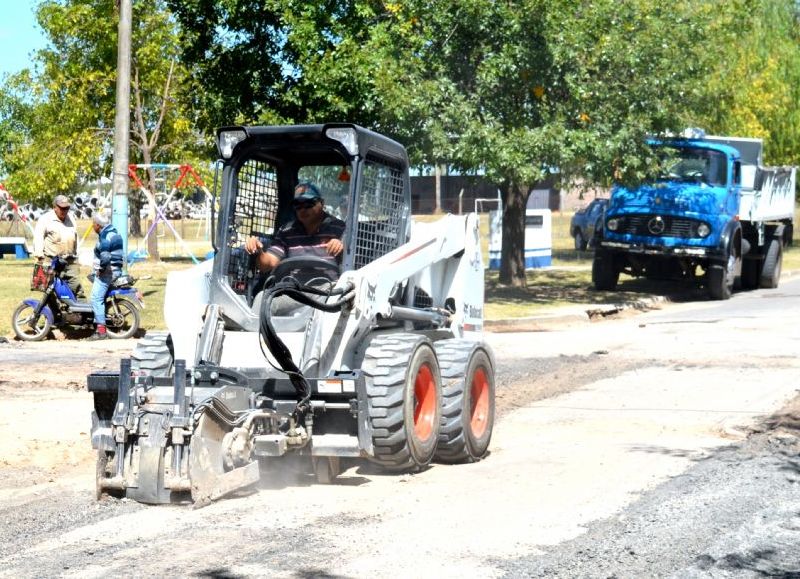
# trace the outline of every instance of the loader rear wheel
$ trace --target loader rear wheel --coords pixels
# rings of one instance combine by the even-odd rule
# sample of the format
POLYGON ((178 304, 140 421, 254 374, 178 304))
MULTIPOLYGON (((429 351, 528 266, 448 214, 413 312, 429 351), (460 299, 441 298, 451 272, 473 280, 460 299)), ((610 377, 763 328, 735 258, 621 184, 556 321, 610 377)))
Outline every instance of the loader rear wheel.
POLYGON ((166 332, 148 332, 143 338, 138 341, 131 356, 131 368, 135 373, 156 376, 170 376, 172 371, 174 359, 174 353, 171 336, 166 332))
POLYGON ((495 409, 495 384, 492 360, 485 347, 476 342, 455 339, 436 342, 435 349, 440 363, 443 385, 443 404, 440 436, 435 457, 437 461, 448 463, 466 463, 480 460, 487 454, 493 428, 495 409))
POLYGON ((373 461, 391 470, 412 470, 428 465, 433 458, 439 436, 442 399, 441 379, 438 362, 431 343, 425 336, 414 334, 391 334, 374 337, 366 350, 362 366, 365 375, 369 425, 374 451, 373 461))

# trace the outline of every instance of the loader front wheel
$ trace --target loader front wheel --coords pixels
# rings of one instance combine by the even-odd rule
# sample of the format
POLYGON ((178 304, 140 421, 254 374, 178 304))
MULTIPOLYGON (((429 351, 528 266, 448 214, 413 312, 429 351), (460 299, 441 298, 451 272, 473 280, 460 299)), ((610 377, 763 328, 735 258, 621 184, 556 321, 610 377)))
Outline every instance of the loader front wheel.
POLYGON ((174 359, 174 353, 171 336, 166 332, 149 332, 138 341, 131 356, 131 362, 132 372, 154 376, 170 376, 172 371, 174 359))
POLYGON ((493 428, 495 409, 495 385, 492 358, 485 346, 477 342, 454 339, 435 342, 435 349, 440 363, 443 386, 443 402, 441 431, 435 459, 445 463, 467 463, 480 460, 487 454, 493 428))
POLYGON ((366 350, 362 366, 366 380, 369 428, 374 450, 372 460, 391 470, 414 470, 429 464, 435 452, 440 430, 442 399, 441 378, 437 358, 431 343, 426 337, 415 334, 391 334, 374 337, 366 350))

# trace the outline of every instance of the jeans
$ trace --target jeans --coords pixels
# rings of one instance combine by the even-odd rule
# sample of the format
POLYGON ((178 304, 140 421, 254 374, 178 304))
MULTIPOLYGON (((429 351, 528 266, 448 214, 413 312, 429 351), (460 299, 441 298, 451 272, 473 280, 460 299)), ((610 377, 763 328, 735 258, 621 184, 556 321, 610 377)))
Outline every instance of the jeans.
POLYGON ((109 267, 96 272, 91 291, 91 302, 94 319, 96 325, 105 325, 106 321, 105 302, 105 297, 111 282, 120 275, 120 270, 109 267))

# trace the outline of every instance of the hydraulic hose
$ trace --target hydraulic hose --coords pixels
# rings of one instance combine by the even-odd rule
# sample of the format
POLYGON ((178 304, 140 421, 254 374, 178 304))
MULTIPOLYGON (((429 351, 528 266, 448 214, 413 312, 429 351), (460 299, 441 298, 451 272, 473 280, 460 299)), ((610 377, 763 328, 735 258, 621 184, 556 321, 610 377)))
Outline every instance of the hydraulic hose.
POLYGON ((280 366, 280 370, 287 374, 297 394, 298 402, 292 415, 299 424, 310 407, 311 387, 307 380, 292 359, 291 353, 279 336, 272 323, 271 306, 274 299, 284 294, 304 305, 330 313, 339 311, 353 299, 352 287, 328 290, 302 283, 292 277, 287 277, 277 283, 271 278, 267 280, 260 312, 259 334, 280 366), (328 297, 341 296, 335 302, 327 303, 311 297, 312 295, 328 297))

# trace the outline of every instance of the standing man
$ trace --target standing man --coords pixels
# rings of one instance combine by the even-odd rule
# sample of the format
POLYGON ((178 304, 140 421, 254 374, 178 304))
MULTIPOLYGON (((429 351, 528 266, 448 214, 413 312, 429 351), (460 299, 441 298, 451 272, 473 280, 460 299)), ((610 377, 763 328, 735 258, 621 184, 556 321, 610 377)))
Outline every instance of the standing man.
POLYGON ((107 338, 105 303, 105 296, 112 281, 122 273, 123 261, 123 238, 100 210, 93 213, 93 229, 98 235, 98 240, 94 250, 94 268, 95 274, 91 294, 91 301, 96 330, 89 340, 101 340, 107 338))
POLYGON ((34 232, 34 256, 41 265, 47 258, 46 268, 50 265, 49 261, 54 257, 62 257, 67 263, 62 277, 79 301, 85 297, 80 280, 80 269, 77 259, 77 227, 68 212, 72 202, 64 195, 57 195, 53 202, 53 209, 43 214, 37 222, 34 232))

